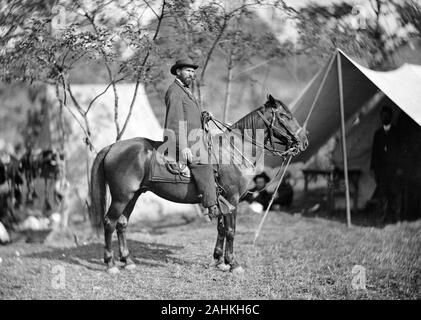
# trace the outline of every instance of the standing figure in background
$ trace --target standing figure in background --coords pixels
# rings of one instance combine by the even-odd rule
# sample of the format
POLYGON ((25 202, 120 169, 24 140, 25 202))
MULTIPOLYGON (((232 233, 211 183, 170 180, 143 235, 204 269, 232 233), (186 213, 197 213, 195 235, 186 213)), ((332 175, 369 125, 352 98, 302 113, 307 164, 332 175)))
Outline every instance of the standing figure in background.
POLYGON ((401 219, 412 221, 421 218, 421 152, 421 127, 412 119, 406 114, 402 112, 399 116, 396 127, 399 129, 401 145, 401 152, 399 158, 399 166, 402 170, 402 198, 401 219))
POLYGON ((380 113, 382 125, 375 133, 373 141, 370 168, 373 172, 376 183, 376 188, 373 197, 379 200, 382 218, 382 222, 388 221, 393 222, 400 220, 400 202, 399 198, 400 193, 398 181, 401 171, 398 167, 398 159, 400 152, 399 136, 397 130, 392 124, 393 112, 391 108, 387 106, 383 106, 380 113))

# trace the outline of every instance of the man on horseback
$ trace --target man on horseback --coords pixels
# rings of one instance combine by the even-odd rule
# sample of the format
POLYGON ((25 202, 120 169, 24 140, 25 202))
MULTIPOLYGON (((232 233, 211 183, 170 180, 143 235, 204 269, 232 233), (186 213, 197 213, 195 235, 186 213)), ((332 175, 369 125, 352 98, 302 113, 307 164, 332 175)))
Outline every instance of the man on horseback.
POLYGON ((202 111, 201 107, 190 90, 192 82, 195 78, 195 70, 199 67, 187 58, 185 59, 177 60, 170 70, 171 74, 176 76, 175 80, 169 87, 166 93, 165 99, 166 107, 166 115, 164 129, 172 130, 175 133, 177 154, 181 153, 181 160, 187 164, 196 183, 200 195, 203 206, 208 209, 209 215, 212 219, 220 215, 220 209, 218 205, 218 200, 222 200, 224 204, 229 204, 221 195, 218 199, 214 176, 214 170, 212 164, 200 162, 193 154, 191 148, 194 142, 188 141, 189 134, 194 130, 203 130, 202 116, 208 115, 207 111, 202 111))

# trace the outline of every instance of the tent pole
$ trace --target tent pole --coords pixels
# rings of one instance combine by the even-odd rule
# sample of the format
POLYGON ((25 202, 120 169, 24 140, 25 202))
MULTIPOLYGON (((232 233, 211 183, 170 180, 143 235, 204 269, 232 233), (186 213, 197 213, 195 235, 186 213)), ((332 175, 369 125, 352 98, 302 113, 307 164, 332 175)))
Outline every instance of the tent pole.
POLYGON ((351 228, 351 221, 350 202, 349 181, 348 172, 347 153, 346 142, 345 119, 344 110, 343 87, 342 69, 340 52, 337 50, 337 64, 338 80, 339 88, 340 108, 341 124, 342 146, 343 160, 344 170, 345 186, 346 208, 347 226, 351 228))

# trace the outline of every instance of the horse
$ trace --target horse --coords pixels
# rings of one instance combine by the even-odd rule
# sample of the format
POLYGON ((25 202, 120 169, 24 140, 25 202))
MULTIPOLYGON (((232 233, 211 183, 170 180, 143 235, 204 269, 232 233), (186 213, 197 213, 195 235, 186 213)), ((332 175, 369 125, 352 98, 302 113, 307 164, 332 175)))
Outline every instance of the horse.
MULTIPOLYGON (((99 232, 103 227, 105 244, 104 253, 104 262, 109 273, 118 273, 119 269, 115 263, 112 247, 112 232, 117 231, 120 259, 125 269, 132 269, 136 266, 129 255, 126 238, 126 230, 130 215, 139 196, 146 191, 150 191, 161 197, 171 201, 182 203, 201 203, 194 181, 190 183, 179 183, 175 189, 173 183, 150 181, 149 171, 153 151, 161 142, 154 141, 146 138, 139 137, 131 139, 118 141, 100 150, 92 164, 90 192, 91 201, 90 216, 92 226, 99 232), (107 184, 111 195, 111 204, 106 211, 107 184)), ((285 104, 269 95, 265 104, 249 113, 224 131, 236 129, 244 139, 248 139, 254 145, 257 159, 267 150, 273 153, 280 154, 275 144, 280 144, 286 148, 282 155, 290 154, 294 155, 305 150, 308 145, 306 133, 293 116, 285 104), (245 133, 251 129, 264 131, 264 144, 259 144, 255 136, 250 137, 245 133)), ((234 163, 214 164, 218 179, 218 183, 225 191, 225 197, 235 208, 231 213, 217 217, 217 239, 213 255, 216 265, 236 273, 244 271, 240 264, 234 257, 234 240, 236 228, 236 208, 241 198, 246 194, 249 184, 253 177, 249 171, 249 167, 234 163), (225 254, 223 251, 225 242, 225 254)))

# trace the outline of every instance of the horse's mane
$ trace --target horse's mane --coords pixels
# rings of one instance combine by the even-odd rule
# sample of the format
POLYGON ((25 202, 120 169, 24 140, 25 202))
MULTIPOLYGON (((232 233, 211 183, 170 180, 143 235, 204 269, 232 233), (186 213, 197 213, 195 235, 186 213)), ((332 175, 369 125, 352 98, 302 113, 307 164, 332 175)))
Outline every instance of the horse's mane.
POLYGON ((257 120, 261 118, 257 115, 257 111, 259 111, 261 107, 260 107, 251 111, 241 118, 234 123, 230 126, 230 129, 238 129, 242 130, 246 129, 250 129, 254 132, 256 128, 255 128, 257 120))
MULTIPOLYGON (((251 111, 231 125, 227 127, 227 129, 222 132, 218 133, 213 136, 217 141, 221 137, 225 135, 227 131, 231 131, 233 129, 238 129, 240 132, 237 131, 242 138, 246 135, 245 130, 251 130, 251 137, 249 138, 255 139, 256 129, 260 129, 256 126, 258 124, 261 119, 257 112, 262 109, 260 107, 251 111)), ((241 167, 248 167, 248 164, 246 163, 243 164, 242 155, 238 155, 238 150, 231 149, 234 147, 234 141, 230 140, 228 144, 222 144, 221 147, 224 150, 234 154, 232 155, 238 159, 236 160, 240 159, 236 166, 241 167)))

